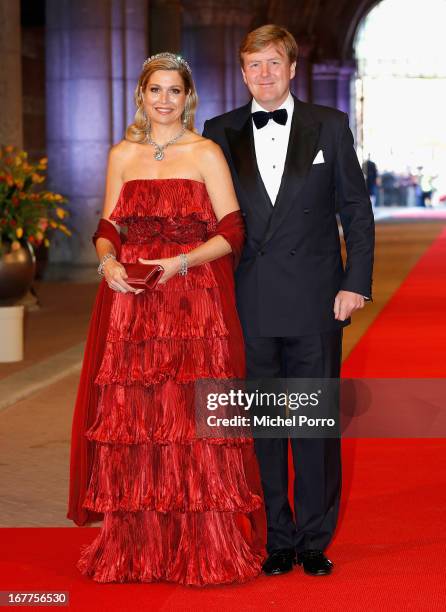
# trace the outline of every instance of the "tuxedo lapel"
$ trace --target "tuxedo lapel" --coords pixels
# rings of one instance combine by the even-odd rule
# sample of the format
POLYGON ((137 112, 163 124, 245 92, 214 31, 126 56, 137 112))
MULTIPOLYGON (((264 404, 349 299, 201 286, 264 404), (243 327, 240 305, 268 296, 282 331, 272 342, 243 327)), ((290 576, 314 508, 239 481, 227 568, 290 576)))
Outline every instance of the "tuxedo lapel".
POLYGON ((268 221, 273 210, 273 207, 263 182, 257 165, 253 132, 251 114, 251 104, 250 103, 243 109, 247 109, 243 117, 243 122, 240 129, 228 128, 225 129, 226 136, 235 170, 237 174, 240 184, 246 194, 246 201, 248 205, 254 208, 255 212, 267 221, 268 221))
POLYGON ((311 168, 316 152, 321 125, 305 112, 304 105, 294 96, 294 106, 286 159, 280 187, 267 230, 262 241, 262 246, 268 242, 295 203, 296 198, 306 179, 307 175, 311 168))

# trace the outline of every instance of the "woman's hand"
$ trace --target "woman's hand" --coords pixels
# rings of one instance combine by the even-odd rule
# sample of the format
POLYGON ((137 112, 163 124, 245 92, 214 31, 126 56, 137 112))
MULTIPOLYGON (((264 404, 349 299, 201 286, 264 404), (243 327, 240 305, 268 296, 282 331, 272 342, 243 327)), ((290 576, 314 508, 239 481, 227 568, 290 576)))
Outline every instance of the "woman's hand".
POLYGON ((159 265, 163 267, 164 271, 158 283, 161 284, 165 283, 179 272, 180 268, 181 261, 179 255, 174 257, 154 260, 149 260, 141 258, 138 258, 138 261, 143 264, 150 265, 159 265))
POLYGON ((103 267, 105 280, 110 288, 115 291, 124 293, 131 292, 137 294, 141 293, 144 289, 136 289, 127 284, 125 280, 128 276, 124 266, 120 263, 112 258, 110 258, 105 262, 103 267))

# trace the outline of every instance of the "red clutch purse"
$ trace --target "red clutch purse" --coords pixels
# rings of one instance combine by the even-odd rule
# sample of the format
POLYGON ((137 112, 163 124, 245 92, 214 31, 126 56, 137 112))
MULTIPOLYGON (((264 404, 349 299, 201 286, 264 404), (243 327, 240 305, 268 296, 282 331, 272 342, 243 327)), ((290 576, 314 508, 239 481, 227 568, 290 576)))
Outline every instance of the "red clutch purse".
POLYGON ((138 263, 123 263, 128 276, 125 280, 131 287, 138 289, 152 289, 156 286, 164 271, 163 267, 159 265, 144 264, 138 263))

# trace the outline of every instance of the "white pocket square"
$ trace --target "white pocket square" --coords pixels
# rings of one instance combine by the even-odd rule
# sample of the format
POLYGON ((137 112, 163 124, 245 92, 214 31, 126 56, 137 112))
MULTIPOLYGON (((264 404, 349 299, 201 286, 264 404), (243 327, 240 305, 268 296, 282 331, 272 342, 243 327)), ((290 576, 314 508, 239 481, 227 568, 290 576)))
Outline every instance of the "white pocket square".
POLYGON ((313 164, 320 164, 325 162, 322 149, 321 151, 320 149, 313 161, 313 164))

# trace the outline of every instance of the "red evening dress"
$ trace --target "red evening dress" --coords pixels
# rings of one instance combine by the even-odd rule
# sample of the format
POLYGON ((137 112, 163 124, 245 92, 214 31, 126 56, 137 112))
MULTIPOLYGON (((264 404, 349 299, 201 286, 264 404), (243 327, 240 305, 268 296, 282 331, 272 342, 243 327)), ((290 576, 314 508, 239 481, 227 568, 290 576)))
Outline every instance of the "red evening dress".
MULTIPOLYGON (((100 532, 91 544, 83 546, 77 568, 97 582, 142 582, 165 581, 197 586, 247 581, 260 573, 264 555, 261 540, 252 517, 262 511, 262 497, 252 439, 217 439, 197 438, 195 434, 194 383, 196 379, 239 378, 244 375, 243 341, 235 307, 233 286, 222 288, 219 284, 221 260, 190 268, 186 276, 176 275, 166 283, 138 295, 113 292, 102 357, 93 381, 97 390, 97 410, 84 433, 92 449, 91 467, 81 508, 95 516, 104 516, 100 532)), ((169 257, 194 249, 217 232, 218 224, 204 183, 189 179, 135 179, 124 183, 111 219, 128 228, 120 253, 120 261, 125 263, 169 257)))

